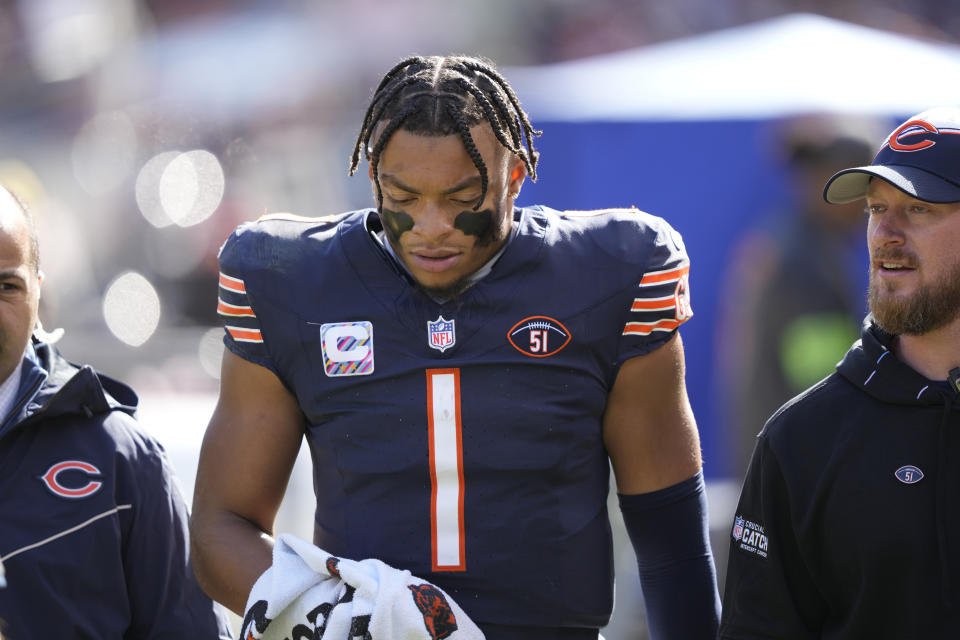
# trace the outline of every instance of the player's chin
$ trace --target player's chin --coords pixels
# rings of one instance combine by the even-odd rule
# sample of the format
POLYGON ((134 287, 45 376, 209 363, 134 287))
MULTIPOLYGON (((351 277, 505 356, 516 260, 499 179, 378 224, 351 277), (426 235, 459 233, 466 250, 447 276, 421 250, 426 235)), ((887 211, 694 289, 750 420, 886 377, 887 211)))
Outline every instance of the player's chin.
POLYGON ((408 264, 410 271, 420 285, 426 288, 441 287, 448 287, 462 278, 464 271, 462 261, 457 259, 449 261, 441 266, 440 261, 431 261, 415 260, 408 264))
POLYGON ((461 292, 467 288, 468 279, 461 277, 435 277, 436 274, 432 274, 434 277, 417 278, 420 288, 433 298, 439 300, 447 300, 458 296, 461 292))

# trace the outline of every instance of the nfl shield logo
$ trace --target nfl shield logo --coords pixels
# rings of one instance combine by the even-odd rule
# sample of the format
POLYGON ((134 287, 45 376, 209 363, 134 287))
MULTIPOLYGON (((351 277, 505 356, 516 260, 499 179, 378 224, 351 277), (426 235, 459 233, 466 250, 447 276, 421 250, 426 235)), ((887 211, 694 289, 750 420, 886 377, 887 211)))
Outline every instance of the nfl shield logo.
POLYGON ((738 516, 735 520, 735 524, 733 528, 732 534, 734 539, 739 541, 743 537, 743 532, 744 518, 738 516))
POLYGON ((441 314, 437 320, 427 323, 428 333, 428 343, 431 348, 436 349, 442 352, 451 347, 455 344, 455 320, 445 320, 441 314))

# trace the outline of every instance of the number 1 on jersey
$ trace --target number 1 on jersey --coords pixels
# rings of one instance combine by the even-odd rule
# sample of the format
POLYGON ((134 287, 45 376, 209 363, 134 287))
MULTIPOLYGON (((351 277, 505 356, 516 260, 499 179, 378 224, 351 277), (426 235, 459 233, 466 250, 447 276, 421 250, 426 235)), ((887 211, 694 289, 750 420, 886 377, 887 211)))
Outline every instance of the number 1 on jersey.
POLYGON ((465 571, 464 500, 464 486, 460 405, 459 369, 426 369, 429 459, 431 484, 431 543, 433 571, 465 571))

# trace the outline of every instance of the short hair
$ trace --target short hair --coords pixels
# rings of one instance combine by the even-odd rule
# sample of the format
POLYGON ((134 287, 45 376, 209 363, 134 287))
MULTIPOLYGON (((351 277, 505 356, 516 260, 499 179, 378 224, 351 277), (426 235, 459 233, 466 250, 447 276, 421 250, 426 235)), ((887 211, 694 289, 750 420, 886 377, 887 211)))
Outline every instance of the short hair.
POLYGON ((487 169, 470 133, 470 127, 484 121, 489 123, 499 143, 522 160, 532 180, 537 181, 536 166, 540 157, 533 144, 533 138, 543 133, 534 129, 516 94, 506 80, 487 59, 467 56, 413 56, 405 59, 388 71, 375 91, 367 110, 352 154, 349 173, 353 176, 359 165, 361 152, 365 151, 373 170, 378 209, 382 207, 382 192, 379 181, 379 158, 388 141, 398 129, 429 136, 459 135, 481 176, 481 194, 473 210, 477 210, 487 195, 488 180, 487 169), (386 123, 379 137, 371 147, 371 138, 380 122, 386 123))
POLYGON ((28 238, 30 254, 28 260, 35 276, 39 274, 40 255, 39 242, 39 235, 36 220, 31 210, 26 204, 15 192, 8 188, 0 186, 0 188, 7 192, 19 209, 27 226, 28 238))

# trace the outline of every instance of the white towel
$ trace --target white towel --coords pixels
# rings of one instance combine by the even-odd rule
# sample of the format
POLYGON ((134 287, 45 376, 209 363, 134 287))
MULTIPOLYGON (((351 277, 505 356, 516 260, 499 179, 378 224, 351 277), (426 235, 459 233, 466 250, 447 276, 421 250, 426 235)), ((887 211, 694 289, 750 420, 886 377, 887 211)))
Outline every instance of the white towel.
POLYGON ((483 640, 483 634, 452 599, 439 588, 412 575, 409 571, 396 569, 376 559, 357 561, 336 557, 317 547, 290 534, 281 534, 275 542, 272 566, 256 581, 249 596, 240 635, 241 639, 284 640, 313 639, 338 640, 483 640))

